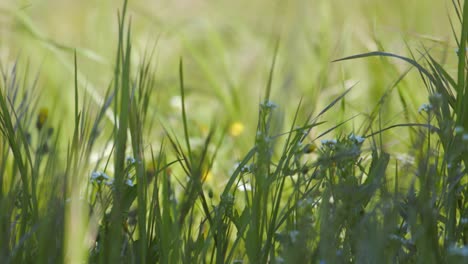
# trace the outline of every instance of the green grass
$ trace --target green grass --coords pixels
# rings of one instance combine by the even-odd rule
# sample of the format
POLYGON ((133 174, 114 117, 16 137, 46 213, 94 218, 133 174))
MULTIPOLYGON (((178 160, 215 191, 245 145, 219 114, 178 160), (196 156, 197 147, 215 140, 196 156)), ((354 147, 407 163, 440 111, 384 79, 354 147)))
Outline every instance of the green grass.
MULTIPOLYGON (((413 49, 411 42, 400 40, 407 53, 402 55, 386 51, 387 40, 376 33, 362 41, 380 50, 348 56, 355 49, 342 45, 333 46, 337 38, 346 39, 349 28, 338 34, 328 34, 346 15, 356 16, 359 12, 318 2, 321 12, 338 15, 335 21, 324 19, 323 28, 315 29, 300 3, 275 5, 262 1, 250 4, 253 10, 264 9, 266 15, 276 19, 273 25, 249 15, 256 12, 230 3, 220 10, 243 30, 232 32, 226 19, 210 28, 210 18, 195 20, 206 34, 198 35, 197 23, 184 22, 182 26, 170 20, 168 34, 180 34, 172 44, 181 52, 171 59, 157 50, 167 47, 149 44, 141 46, 141 18, 158 20, 141 5, 124 1, 118 12, 113 46, 108 42, 98 51, 64 44, 50 38, 33 24, 27 8, 0 8, 1 14, 13 17, 18 28, 12 39, 32 38, 30 52, 45 47, 61 66, 45 63, 37 75, 28 62, 20 58, 11 63, 1 64, 0 105, 0 256, 2 263, 381 263, 465 263, 468 259, 468 191, 467 184, 468 140, 466 43, 468 39, 468 4, 452 1, 445 30, 454 41, 420 43, 413 49), (252 48, 246 59, 229 54, 246 43, 252 48), (298 37, 310 31, 316 33, 320 40, 298 37), (370 84, 378 87, 368 94, 360 89, 370 84), (258 22, 257 31, 249 29, 250 19, 258 22), (43 83, 63 87, 42 89, 37 88, 43 83), (363 84, 355 81, 354 74, 363 76, 363 84), (459 47, 454 54, 450 42, 459 47)), ((367 14, 380 14, 404 7, 406 11, 414 6, 397 1, 386 10, 356 1, 370 10, 367 14)), ((193 13, 209 13, 220 6, 197 6, 194 1, 193 13)), ((416 18, 409 16, 400 22, 412 24, 416 18)), ((163 20, 151 23, 164 26, 163 20)))

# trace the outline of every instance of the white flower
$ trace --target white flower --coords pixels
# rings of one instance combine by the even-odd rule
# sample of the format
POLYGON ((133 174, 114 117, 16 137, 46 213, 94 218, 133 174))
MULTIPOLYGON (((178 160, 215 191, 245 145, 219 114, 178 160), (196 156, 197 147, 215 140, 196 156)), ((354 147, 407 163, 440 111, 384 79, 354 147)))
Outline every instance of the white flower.
MULTIPOLYGON (((458 47, 457 49, 456 47, 455 51, 458 56, 459 51, 458 47)), ((468 52, 468 48, 467 48, 464 50, 468 52)))
POLYGON ((290 231, 289 234, 290 238, 292 243, 296 243, 297 242, 297 238, 300 233, 298 232, 300 231, 294 230, 292 231, 290 231))
POLYGON ((245 192, 250 191, 252 190, 252 186, 248 183, 242 183, 241 181, 237 187, 238 190, 241 191, 245 192))
POLYGON ((91 177, 90 178, 91 182, 101 183, 110 179, 110 177, 106 174, 103 172, 95 171, 91 173, 91 177))
POLYGON ((462 136, 462 140, 464 141, 468 141, 468 133, 464 133, 462 136))
POLYGON ((276 108, 278 106, 273 102, 268 100, 266 101, 265 102, 260 105, 265 108, 272 109, 276 108))
POLYGON ((114 182, 114 179, 112 178, 108 180, 104 183, 108 186, 112 186, 114 182))
POLYGON ((432 110, 433 108, 434 107, 430 104, 423 104, 419 107, 418 112, 419 113, 424 112, 428 112, 432 110))
POLYGON ((464 257, 468 257, 468 246, 458 247, 455 245, 453 245, 448 248, 448 251, 451 256, 452 255, 460 256, 464 257))
POLYGON ((321 144, 324 145, 328 146, 332 146, 336 144, 337 144, 337 140, 335 139, 324 139, 326 140, 321 140, 321 144))
POLYGON ((170 103, 171 107, 175 109, 180 110, 182 109, 182 103, 181 99, 182 100, 181 96, 173 96, 172 98, 171 96, 170 103))
POLYGON ((131 179, 127 179, 125 183, 129 186, 132 187, 135 185, 131 179))
POLYGON ((349 137, 349 139, 353 141, 358 144, 360 144, 364 142, 365 138, 361 136, 357 136, 353 134, 352 133, 349 137))
POLYGON ((132 165, 136 163, 136 159, 130 156, 127 156, 126 158, 126 162, 128 165, 132 165))
MULTIPOLYGON (((240 172, 244 173, 248 173, 251 172, 251 166, 249 165, 245 165, 240 168, 240 172)), ((237 170, 241 164, 240 162, 236 162, 233 167, 231 171, 231 175, 235 170, 237 170)))

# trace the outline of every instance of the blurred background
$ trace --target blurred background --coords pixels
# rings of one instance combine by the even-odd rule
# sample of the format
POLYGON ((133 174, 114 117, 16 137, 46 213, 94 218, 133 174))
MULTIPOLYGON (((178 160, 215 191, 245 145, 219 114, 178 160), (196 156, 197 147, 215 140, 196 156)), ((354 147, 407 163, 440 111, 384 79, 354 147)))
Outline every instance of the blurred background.
MULTIPOLYGON (((336 59, 360 53, 381 50, 420 59, 427 50, 437 59, 455 69, 455 43, 449 20, 458 28, 451 1, 439 0, 361 0, 217 1, 183 0, 160 1, 130 0, 129 2, 135 67, 150 54, 155 71, 154 96, 151 100, 150 113, 154 115, 156 121, 150 132, 156 139, 162 130, 158 122, 166 122, 176 130, 181 127, 179 95, 178 62, 183 57, 187 92, 187 104, 193 134, 203 135, 213 123, 217 126, 239 125, 237 133, 233 133, 224 154, 235 159, 244 154, 252 144, 257 120, 258 106, 264 93, 277 41, 279 45, 272 87, 272 100, 278 105, 277 114, 278 131, 284 131, 291 121, 301 98, 303 103, 299 113, 302 123, 309 114, 318 112, 347 88, 356 85, 344 101, 321 120, 329 122, 310 137, 342 121, 358 115, 344 126, 358 132, 367 117, 377 105, 382 104, 381 121, 386 125, 418 120, 418 107, 427 100, 427 93, 418 73, 413 69, 394 87, 395 82, 410 69, 409 65, 393 59, 373 58, 331 63, 336 59), (387 93, 385 104, 379 101, 387 93)), ((96 107, 112 81, 117 39, 117 13, 123 1, 107 0, 54 0, 20 1, 1 0, 0 5, 0 63, 5 71, 11 70, 15 61, 19 61, 18 71, 29 71, 29 81, 33 82, 38 73, 38 86, 41 95, 38 107, 49 107, 51 118, 71 127, 74 97, 73 52, 77 50, 80 93, 90 98, 90 107, 96 107)), ((388 144, 404 145, 406 135, 400 130, 390 131, 388 135, 399 140, 388 144)))

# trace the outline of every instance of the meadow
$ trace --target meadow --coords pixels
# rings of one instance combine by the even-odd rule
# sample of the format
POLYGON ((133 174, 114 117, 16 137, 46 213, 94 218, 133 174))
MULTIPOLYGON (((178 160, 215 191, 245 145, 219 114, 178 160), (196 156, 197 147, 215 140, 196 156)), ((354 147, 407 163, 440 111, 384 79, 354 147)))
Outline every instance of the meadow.
POLYGON ((220 1, 183 0, 171 1, 67 1, 46 0, 40 1, 3 1, 0 6, 0 263, 468 263, 468 185, 466 166, 468 159, 468 75, 467 66, 468 4, 460 0, 368 1, 364 0, 220 1))

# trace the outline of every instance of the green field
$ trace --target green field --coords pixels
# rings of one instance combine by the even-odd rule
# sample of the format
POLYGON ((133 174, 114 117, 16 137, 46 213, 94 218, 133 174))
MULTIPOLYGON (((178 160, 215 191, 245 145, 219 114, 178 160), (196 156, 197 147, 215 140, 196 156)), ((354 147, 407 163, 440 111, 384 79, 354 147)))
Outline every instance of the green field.
POLYGON ((468 263, 468 73, 467 69, 468 3, 458 0, 371 1, 367 0, 215 1, 183 0, 171 1, 1 1, 0 10, 0 263, 455 263, 468 263))

